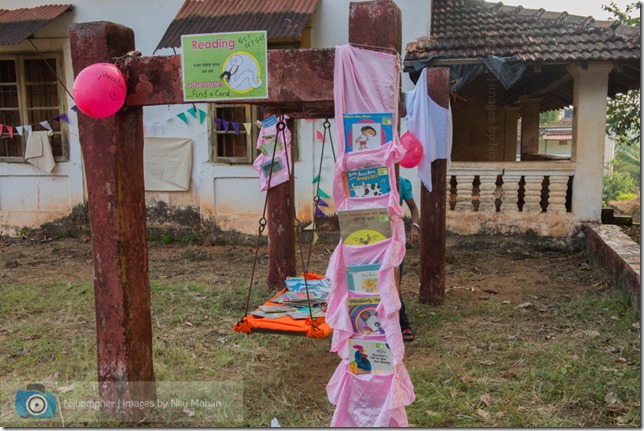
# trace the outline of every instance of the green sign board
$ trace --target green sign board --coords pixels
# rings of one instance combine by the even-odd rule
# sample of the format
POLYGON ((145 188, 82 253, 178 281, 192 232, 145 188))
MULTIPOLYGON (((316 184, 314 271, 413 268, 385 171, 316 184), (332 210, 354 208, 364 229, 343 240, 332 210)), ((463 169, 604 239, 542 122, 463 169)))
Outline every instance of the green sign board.
POLYGON ((231 100, 240 99, 268 99, 267 52, 267 42, 266 31, 251 31, 247 32, 217 33, 213 34, 182 35, 182 65, 184 98, 186 102, 231 100))

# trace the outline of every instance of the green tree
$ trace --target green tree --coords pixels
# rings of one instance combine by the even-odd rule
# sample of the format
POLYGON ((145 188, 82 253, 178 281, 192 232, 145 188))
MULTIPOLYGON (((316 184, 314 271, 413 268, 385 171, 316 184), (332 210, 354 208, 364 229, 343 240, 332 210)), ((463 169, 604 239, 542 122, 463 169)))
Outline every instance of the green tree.
MULTIPOLYGON (((607 133, 613 140, 629 145, 639 144, 641 137, 640 108, 640 89, 628 91, 626 94, 617 93, 613 98, 608 98, 607 123, 607 133)), ((637 2, 627 5, 623 11, 619 7, 614 1, 607 5, 602 5, 603 9, 613 14, 614 18, 625 25, 639 27, 641 22, 640 13, 641 3, 637 2)))
POLYGON ((561 115, 561 110, 553 110, 540 113, 539 122, 540 126, 549 126, 553 125, 558 122, 561 115))

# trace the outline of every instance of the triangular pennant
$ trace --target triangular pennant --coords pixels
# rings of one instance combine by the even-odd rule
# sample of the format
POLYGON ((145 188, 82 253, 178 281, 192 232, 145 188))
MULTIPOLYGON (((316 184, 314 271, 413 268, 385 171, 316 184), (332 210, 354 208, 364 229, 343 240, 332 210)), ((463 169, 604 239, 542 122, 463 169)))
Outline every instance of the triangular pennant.
POLYGON ((314 184, 320 181, 319 180, 320 175, 318 174, 319 175, 315 176, 312 182, 314 184))
POLYGON ((0 136, 2 135, 3 131, 3 124, 0 124, 0 136))
POLYGON ((216 125, 216 130, 220 130, 221 128, 221 124, 222 120, 216 117, 214 118, 216 125))
POLYGON ((75 105, 70 108, 75 112, 79 111, 78 110, 77 106, 75 105))
POLYGON ((245 123, 247 122, 243 123, 244 128, 247 134, 250 134, 251 132, 251 123, 245 123))
POLYGON ((317 131, 317 139, 322 141, 323 139, 323 135, 318 129, 317 131))
POLYGON ((316 244, 318 242, 319 238, 318 234, 314 230, 313 235, 313 244, 316 244))
POLYGON ((226 132, 228 132, 229 125, 229 121, 223 120, 222 119, 223 129, 226 132))
POLYGON ((199 109, 199 118, 200 124, 204 124, 203 123, 207 115, 207 112, 203 110, 199 109))
POLYGON ((17 133, 21 136, 23 135, 23 126, 16 126, 16 128, 15 128, 17 133))
POLYGON ((188 119, 185 113, 185 112, 175 115, 179 118, 187 125, 189 124, 188 119))
POLYGON ((318 197, 318 204, 319 206, 323 206, 328 207, 328 205, 322 198, 318 197))
POLYGON ((255 123, 255 124, 259 130, 260 129, 262 128, 262 124, 261 121, 257 120, 255 123))
POLYGON ((315 228, 315 223, 313 222, 311 223, 301 229, 305 230, 314 230, 315 228))
POLYGON ((327 215, 318 208, 316 208, 316 216, 324 218, 327 218, 327 215))
POLYGON ((196 119, 197 117, 197 113, 195 107, 191 107, 185 112, 188 112, 192 117, 196 119))
POLYGON ((30 125, 26 125, 25 127, 24 125, 24 129, 30 136, 32 133, 32 126, 30 125))
POLYGON ((67 123, 68 124, 70 123, 69 118, 66 113, 63 113, 53 118, 52 121, 56 121, 54 120, 60 121, 61 119, 67 123))
POLYGON ((12 126, 5 126, 10 136, 10 138, 13 138, 13 134, 14 130, 12 126))
POLYGON ((49 122, 47 121, 43 121, 39 123, 40 125, 49 131, 53 131, 53 130, 49 122))
POLYGON ((232 122, 232 125, 236 135, 239 135, 240 128, 240 124, 236 122, 232 122))
POLYGON ((318 196, 322 197, 323 198, 328 199, 331 197, 320 188, 318 190, 318 196))

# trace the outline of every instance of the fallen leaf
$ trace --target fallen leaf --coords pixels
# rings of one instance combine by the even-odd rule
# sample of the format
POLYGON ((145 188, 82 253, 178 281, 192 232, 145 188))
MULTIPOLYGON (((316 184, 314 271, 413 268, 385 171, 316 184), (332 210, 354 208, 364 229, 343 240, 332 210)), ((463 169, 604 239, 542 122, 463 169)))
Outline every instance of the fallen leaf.
POLYGON ((484 289, 483 292, 495 295, 498 294, 498 290, 490 289, 484 289))
POLYGON ((495 361, 487 360, 486 360, 478 362, 482 365, 489 365, 487 366, 495 365, 496 363, 495 361))
POLYGON ((619 317, 614 315, 615 316, 611 316, 610 318, 611 320, 615 320, 615 321, 619 320, 619 317))
POLYGON ((487 296, 481 296, 477 299, 482 300, 488 300, 491 298, 487 296))
POLYGON ((498 411, 495 415, 498 419, 499 418, 503 417, 507 415, 507 412, 500 410, 502 411, 498 411))
POLYGON ((502 301, 502 304, 511 304, 511 301, 509 300, 506 300, 502 301))
POLYGON ((533 304, 529 302, 525 302, 520 304, 515 308, 520 308, 525 309, 533 306, 533 304))
POLYGON ((194 410, 192 410, 187 407, 183 407, 182 410, 182 412, 186 414, 189 417, 193 417, 195 414, 194 410))
POLYGON ((599 331, 595 330, 588 330, 583 332, 588 336, 592 338, 596 338, 600 336, 601 335, 599 331))
POLYGON ((490 394, 488 393, 481 395, 480 400, 488 407, 490 407, 492 404, 492 399, 490 394))
POLYGON ((185 325, 189 327, 193 327, 194 326, 191 322, 187 321, 185 321, 184 324, 185 325))
POLYGON ((605 402, 610 405, 616 405, 619 401, 617 394, 614 392, 610 392, 606 394, 605 398, 605 402))
POLYGON ((56 391, 62 394, 65 393, 72 391, 75 387, 76 386, 72 384, 70 385, 58 387, 56 391))
POLYGON ((476 413, 477 413, 477 415, 485 419, 489 419, 490 418, 490 414, 486 411, 482 409, 478 409, 476 413))
POLYGON ((640 323, 638 322, 636 322, 631 325, 634 329, 640 329, 640 323))
POLYGON ((428 416, 435 417, 439 417, 441 416, 440 413, 433 411, 425 411, 425 412, 428 416))
POLYGON ((622 363, 624 364, 628 362, 625 358, 621 357, 620 357, 615 360, 616 363, 622 363))

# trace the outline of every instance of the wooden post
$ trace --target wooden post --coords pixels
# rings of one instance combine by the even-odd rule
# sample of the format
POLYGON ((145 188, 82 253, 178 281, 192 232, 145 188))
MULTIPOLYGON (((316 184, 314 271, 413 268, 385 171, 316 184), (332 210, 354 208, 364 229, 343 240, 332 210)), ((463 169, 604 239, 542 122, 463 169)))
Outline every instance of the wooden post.
MULTIPOLYGON (((293 223, 295 216, 294 177, 295 179, 293 156, 289 160, 291 172, 291 179, 287 182, 268 189, 267 203, 268 241, 268 268, 267 285, 276 290, 283 289, 286 276, 296 276, 296 231, 293 223)), ((292 120, 288 120, 286 125, 292 132, 294 124, 292 120)))
MULTIPOLYGON (((120 110, 116 115, 103 119, 94 119, 78 112, 79 134, 86 176, 92 237, 96 318, 99 390, 102 412, 126 421, 139 421, 146 412, 122 401, 156 400, 152 355, 152 339, 143 171, 143 132, 141 107, 128 107, 120 110)), ((120 56, 134 49, 134 35, 131 29, 113 23, 95 22, 71 25, 70 39, 74 76, 88 65, 99 62, 113 62, 113 57, 120 56)))
MULTIPOLYGON (((421 218, 420 241, 420 278, 419 303, 437 305, 443 303, 445 296, 446 233, 446 183, 447 171, 445 159, 437 159, 431 163, 432 181, 432 191, 431 193, 421 184, 420 214, 421 218)), ((449 68, 429 68, 427 72, 428 96, 439 105, 445 108, 449 107, 449 68)))

